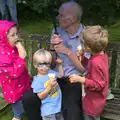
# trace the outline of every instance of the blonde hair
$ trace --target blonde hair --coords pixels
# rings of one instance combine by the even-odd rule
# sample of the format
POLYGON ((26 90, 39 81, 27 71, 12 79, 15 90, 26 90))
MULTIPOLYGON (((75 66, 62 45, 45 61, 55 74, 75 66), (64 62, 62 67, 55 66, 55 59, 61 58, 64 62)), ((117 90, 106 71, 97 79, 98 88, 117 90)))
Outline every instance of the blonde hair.
POLYGON ((105 50, 106 46, 107 48, 108 40, 108 31, 102 28, 101 26, 98 25, 94 26, 87 26, 82 32, 80 37, 86 47, 87 45, 91 50, 91 52, 96 53, 98 53, 104 50, 105 50))
POLYGON ((45 57, 48 62, 51 63, 52 59, 52 56, 50 52, 44 49, 40 49, 36 51, 33 56, 33 63, 34 67, 39 61, 39 58, 45 57))

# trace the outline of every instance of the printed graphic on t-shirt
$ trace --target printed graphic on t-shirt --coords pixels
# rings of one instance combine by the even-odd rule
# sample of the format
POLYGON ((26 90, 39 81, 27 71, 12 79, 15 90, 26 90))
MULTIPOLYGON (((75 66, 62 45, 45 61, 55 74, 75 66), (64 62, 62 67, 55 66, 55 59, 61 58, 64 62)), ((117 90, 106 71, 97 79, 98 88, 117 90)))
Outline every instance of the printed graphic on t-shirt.
MULTIPOLYGON (((57 83, 57 85, 54 89, 53 87, 49 93, 48 93, 51 98, 53 98, 57 96, 60 91, 59 85, 57 83)), ((44 84, 44 88, 46 88, 48 86, 49 82, 49 80, 47 80, 44 84)))

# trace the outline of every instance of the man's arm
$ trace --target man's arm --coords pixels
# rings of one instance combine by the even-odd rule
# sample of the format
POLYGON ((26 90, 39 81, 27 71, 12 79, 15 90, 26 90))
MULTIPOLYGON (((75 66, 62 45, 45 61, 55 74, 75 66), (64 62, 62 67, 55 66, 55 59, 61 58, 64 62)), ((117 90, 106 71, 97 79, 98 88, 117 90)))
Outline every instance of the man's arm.
POLYGON ((56 62, 59 75, 59 78, 62 78, 64 75, 64 73, 62 65, 62 60, 58 58, 57 58, 56 62))
POLYGON ((65 48, 69 50, 66 50, 66 54, 69 58, 73 64, 80 72, 84 72, 85 70, 84 66, 82 64, 78 59, 77 56, 72 53, 72 51, 67 48, 65 48))
POLYGON ((73 64, 76 68, 77 69, 81 72, 84 72, 85 70, 85 69, 81 63, 78 59, 76 55, 73 54, 71 50, 67 48, 62 45, 60 46, 61 45, 57 46, 59 45, 55 45, 55 48, 56 52, 67 55, 73 64))
POLYGON ((52 58, 51 69, 55 68, 56 64, 57 55, 53 45, 51 43, 50 45, 50 52, 52 56, 52 58))

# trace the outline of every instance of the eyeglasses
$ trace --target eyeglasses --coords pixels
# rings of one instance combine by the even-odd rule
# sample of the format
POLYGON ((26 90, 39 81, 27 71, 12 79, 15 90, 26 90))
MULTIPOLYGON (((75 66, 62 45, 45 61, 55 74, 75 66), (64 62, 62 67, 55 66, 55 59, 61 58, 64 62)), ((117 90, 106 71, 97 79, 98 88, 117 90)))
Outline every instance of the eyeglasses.
POLYGON ((49 68, 50 67, 50 63, 44 62, 43 63, 39 63, 38 62, 37 67, 48 67, 49 68))

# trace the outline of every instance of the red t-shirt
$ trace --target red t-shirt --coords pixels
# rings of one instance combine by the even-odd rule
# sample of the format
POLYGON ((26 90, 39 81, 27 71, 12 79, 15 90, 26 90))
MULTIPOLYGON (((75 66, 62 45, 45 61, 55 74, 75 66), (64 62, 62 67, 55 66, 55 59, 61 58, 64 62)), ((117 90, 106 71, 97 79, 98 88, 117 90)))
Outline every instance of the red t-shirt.
POLYGON ((108 93, 108 57, 106 53, 102 54, 98 54, 94 56, 91 57, 88 62, 88 73, 85 79, 86 80, 85 85, 85 89, 86 95, 83 99, 83 109, 85 114, 92 116, 100 116, 100 115, 102 112, 103 111, 106 100, 108 93))

